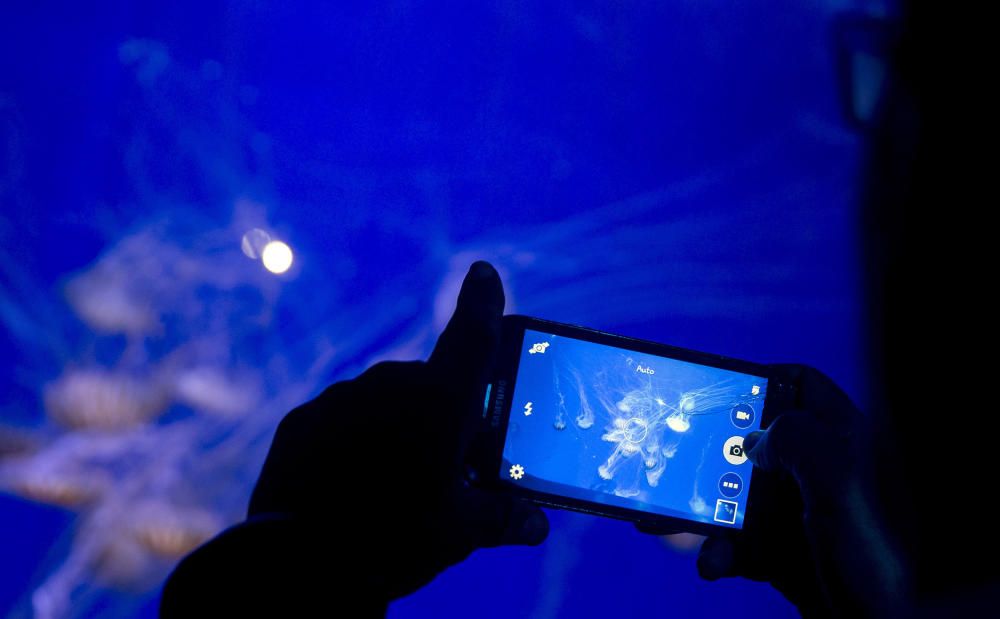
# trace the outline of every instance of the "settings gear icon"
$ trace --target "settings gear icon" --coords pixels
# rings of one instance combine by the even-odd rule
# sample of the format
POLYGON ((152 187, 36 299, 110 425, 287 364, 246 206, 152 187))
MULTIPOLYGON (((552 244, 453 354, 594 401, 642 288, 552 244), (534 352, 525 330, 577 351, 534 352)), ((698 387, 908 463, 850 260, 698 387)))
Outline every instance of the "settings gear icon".
POLYGON ((524 468, 519 464, 514 464, 510 469, 510 477, 516 480, 520 480, 524 475, 524 468))

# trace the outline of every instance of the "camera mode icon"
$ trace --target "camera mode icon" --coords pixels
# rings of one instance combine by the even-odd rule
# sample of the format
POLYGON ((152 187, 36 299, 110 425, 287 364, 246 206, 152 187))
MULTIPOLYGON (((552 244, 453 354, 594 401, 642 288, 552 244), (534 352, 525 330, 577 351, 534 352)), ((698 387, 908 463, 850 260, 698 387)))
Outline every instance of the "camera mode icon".
POLYGON ((755 412, 752 406, 746 403, 742 403, 734 407, 731 411, 731 420, 734 426, 741 429, 748 429, 754 422, 755 416, 755 412))
POLYGON ((723 455, 727 462, 733 465, 740 465, 746 462, 747 460, 743 447, 743 442, 744 438, 741 436, 733 436, 726 441, 723 447, 723 455))

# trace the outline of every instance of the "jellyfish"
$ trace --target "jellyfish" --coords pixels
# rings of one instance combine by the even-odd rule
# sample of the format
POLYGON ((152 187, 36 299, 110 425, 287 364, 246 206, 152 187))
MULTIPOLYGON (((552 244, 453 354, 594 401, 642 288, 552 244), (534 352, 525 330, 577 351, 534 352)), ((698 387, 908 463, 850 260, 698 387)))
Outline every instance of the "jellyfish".
POLYGON ((575 420, 578 427, 584 430, 588 429, 594 425, 595 419, 594 413, 588 401, 584 384, 578 373, 574 370, 573 374, 577 384, 577 389, 579 401, 579 412, 575 420))
MULTIPOLYGON (((730 387, 723 382, 692 390, 679 391, 673 398, 669 396, 669 382, 648 379, 644 372, 639 379, 633 370, 639 366, 634 358, 624 357, 625 372, 618 375, 618 382, 611 381, 604 369, 586 381, 574 368, 570 373, 578 394, 577 426, 586 432, 596 421, 597 415, 589 394, 595 395, 598 405, 596 409, 605 419, 604 429, 600 436, 601 441, 610 444, 610 453, 596 466, 599 479, 614 482, 612 493, 625 497, 639 496, 644 488, 657 488, 668 468, 668 461, 676 455, 684 436, 697 421, 698 416, 720 412, 729 404, 732 396, 730 387)), ((563 401, 555 423, 566 423, 563 401)))
MULTIPOLYGON (((130 40, 119 48, 123 69, 143 92, 123 127, 134 204, 107 204, 90 222, 109 243, 89 266, 67 265, 64 299, 53 294, 11 244, 0 244, 0 263, 12 265, 0 280, 0 325, 34 360, 19 370, 42 388, 46 415, 36 420, 42 430, 27 441, 0 436, 0 485, 7 492, 61 506, 75 514, 65 544, 53 543, 53 557, 26 601, 39 617, 89 616, 96 607, 111 617, 128 613, 136 595, 153 595, 174 557, 198 541, 243 517, 246 499, 279 417, 331 380, 346 379, 391 350, 425 355, 453 309, 456 289, 472 259, 490 259, 504 276, 508 311, 555 316, 568 311, 582 324, 618 324, 669 315, 703 318, 723 316, 733 308, 787 306, 789 292, 763 285, 778 267, 791 277, 823 276, 806 263, 790 265, 764 256, 751 257, 743 276, 746 298, 718 273, 718 260, 704 257, 705 239, 741 231, 696 209, 717 188, 755 175, 760 156, 612 201, 582 209, 559 221, 449 239, 435 215, 406 222, 407 267, 374 283, 361 295, 354 289, 363 259, 348 249, 367 245, 367 234, 400 239, 399 219, 376 218, 362 228, 345 219, 341 236, 318 252, 296 249, 296 262, 323 268, 300 268, 298 293, 245 257, 242 239, 247 230, 270 230, 278 209, 240 198, 227 224, 229 205, 202 203, 203 195, 233 195, 268 185, 265 157, 246 170, 243 153, 260 154, 263 132, 244 116, 241 105, 155 40, 130 40), (178 185, 161 192, 152 180, 174 176, 156 167, 173 159, 210 185, 202 195, 185 194, 178 185), (196 511, 180 510, 175 517, 131 515, 148 503, 193 504, 213 516, 202 526, 196 511), (661 291, 700 281, 697 304, 687 295, 664 296, 661 291), (425 298, 428 290, 436 290, 433 320, 407 300, 425 298), (683 261, 684 269, 649 268, 683 261), (129 220, 128 230, 102 223, 129 220), (298 302, 279 308, 281 294, 298 302), (218 131, 210 119, 220 119, 228 130, 218 131)), ((693 393, 694 407, 687 411, 682 394, 644 384, 606 384, 584 391, 584 376, 566 394, 554 425, 608 437, 598 463, 623 496, 660 483, 687 432, 711 409, 711 393, 693 393)), ((358 214, 383 206, 369 201, 410 181, 410 177, 346 169, 285 152, 285 164, 345 186, 358 214)), ((850 159, 831 167, 816 182, 838 196, 850 159)), ((753 215, 762 222, 788 206, 781 200, 763 200, 753 215)), ((852 310, 830 291, 809 300, 811 305, 852 310)), ((14 165, 0 165, 0 184, 19 192, 14 165)), ((249 250, 258 257, 267 243, 251 234, 249 250)), ((770 145, 776 153, 788 140, 770 145)))
POLYGON ((132 376, 121 372, 109 372, 100 368, 69 369, 55 381, 44 388, 44 400, 48 411, 53 420, 70 428, 120 429, 147 423, 165 410, 169 402, 168 396, 163 386, 159 384, 156 378, 132 376))

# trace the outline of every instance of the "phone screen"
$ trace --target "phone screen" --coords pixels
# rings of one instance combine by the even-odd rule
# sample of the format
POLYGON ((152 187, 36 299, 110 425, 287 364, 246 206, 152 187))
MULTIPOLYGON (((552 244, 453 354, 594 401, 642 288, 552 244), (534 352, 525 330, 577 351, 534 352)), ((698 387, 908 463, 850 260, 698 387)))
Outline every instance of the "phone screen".
POLYGON ((743 437, 760 427, 767 387, 766 378, 526 328, 516 376, 500 474, 505 481, 545 493, 727 527, 741 528, 750 487, 752 465, 742 452, 743 437))

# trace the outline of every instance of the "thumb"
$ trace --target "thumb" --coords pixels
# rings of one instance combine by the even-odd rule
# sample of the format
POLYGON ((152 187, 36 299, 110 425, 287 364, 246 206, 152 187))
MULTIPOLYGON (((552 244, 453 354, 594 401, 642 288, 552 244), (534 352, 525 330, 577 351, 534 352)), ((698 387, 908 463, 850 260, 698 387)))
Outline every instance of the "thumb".
POLYGON ((810 411, 791 411, 778 416, 767 430, 751 432, 744 440, 744 448, 748 459, 757 467, 763 470, 784 473, 794 478, 804 494, 807 489, 816 487, 829 488, 829 483, 834 477, 833 472, 842 458, 847 455, 843 445, 838 444, 838 439, 843 438, 823 426, 810 411))
POLYGON ((506 545, 537 545, 543 542, 548 535, 549 527, 547 516, 539 507, 529 502, 509 495, 489 492, 475 488, 467 488, 460 498, 459 513, 462 529, 461 533, 465 544, 471 548, 492 547, 506 545))
POLYGON ((737 545, 733 539, 725 537, 709 537, 702 544, 697 560, 697 568, 700 576, 705 580, 714 581, 721 578, 739 575, 737 556, 737 545))
POLYGON ((477 385, 483 381, 493 361, 493 356, 499 343, 501 319, 505 302, 503 287, 497 272, 487 261, 477 261, 471 267, 463 282, 459 295, 455 312, 438 340, 428 362, 456 384, 465 385, 477 385))

